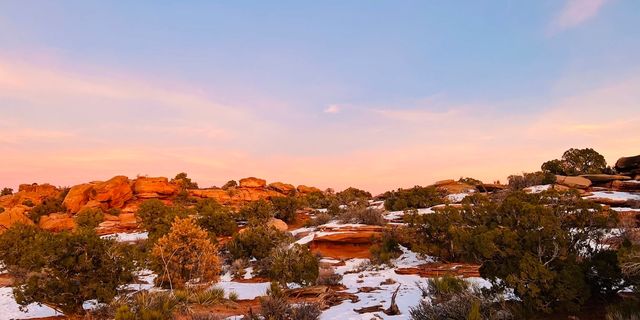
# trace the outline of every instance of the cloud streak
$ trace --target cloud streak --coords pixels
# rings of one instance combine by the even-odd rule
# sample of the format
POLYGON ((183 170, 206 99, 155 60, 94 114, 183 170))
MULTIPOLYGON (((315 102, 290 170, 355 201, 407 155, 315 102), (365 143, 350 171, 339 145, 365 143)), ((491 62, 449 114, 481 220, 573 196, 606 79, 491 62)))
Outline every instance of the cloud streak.
POLYGON ((550 32, 553 34, 560 32, 564 30, 576 27, 595 17, 608 1, 609 0, 566 0, 565 5, 552 22, 550 26, 550 32))

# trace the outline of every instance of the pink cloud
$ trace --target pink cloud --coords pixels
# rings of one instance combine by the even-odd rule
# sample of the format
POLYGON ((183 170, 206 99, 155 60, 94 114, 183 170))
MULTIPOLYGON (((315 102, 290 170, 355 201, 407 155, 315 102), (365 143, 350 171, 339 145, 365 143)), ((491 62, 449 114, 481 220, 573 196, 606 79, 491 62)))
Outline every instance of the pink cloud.
POLYGON ((550 27, 551 33, 554 33, 577 26, 596 16, 608 0, 567 0, 562 10, 555 18, 552 22, 550 27))

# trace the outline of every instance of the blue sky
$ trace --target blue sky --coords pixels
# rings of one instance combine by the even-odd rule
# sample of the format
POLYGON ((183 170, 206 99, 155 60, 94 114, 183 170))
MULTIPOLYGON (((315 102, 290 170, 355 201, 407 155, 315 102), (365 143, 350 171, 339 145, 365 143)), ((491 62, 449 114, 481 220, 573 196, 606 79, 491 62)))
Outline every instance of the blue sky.
POLYGON ((353 185, 378 190, 429 183, 440 178, 474 175, 484 179, 499 179, 522 170, 536 170, 541 160, 558 157, 566 147, 597 146, 611 162, 638 147, 640 131, 630 123, 640 115, 637 90, 640 60, 640 2, 617 0, 543 1, 56 1, 0 1, 0 77, 0 113, 6 119, 0 124, 5 140, 0 141, 5 158, 0 171, 11 185, 32 180, 64 184, 105 178, 114 173, 168 175, 185 170, 205 184, 220 184, 229 179, 250 175, 337 188, 353 185), (626 133, 625 139, 614 141, 612 125, 626 133), (568 125, 575 129, 553 133, 546 129, 568 125), (32 158, 52 160, 46 165, 32 158))

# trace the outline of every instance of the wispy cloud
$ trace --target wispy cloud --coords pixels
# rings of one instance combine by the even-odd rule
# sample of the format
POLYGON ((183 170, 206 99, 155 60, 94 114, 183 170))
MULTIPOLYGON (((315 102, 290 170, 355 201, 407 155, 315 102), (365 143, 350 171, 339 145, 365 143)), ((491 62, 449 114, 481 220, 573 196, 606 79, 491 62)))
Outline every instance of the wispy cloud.
POLYGON ((571 28, 575 27, 583 23, 596 16, 599 12, 609 0, 567 0, 561 11, 557 14, 555 18, 551 23, 549 27, 550 34, 553 34, 571 28))
POLYGON ((325 113, 332 114, 336 114, 340 112, 341 112, 342 108, 340 105, 334 104, 332 104, 328 106, 322 111, 325 113))

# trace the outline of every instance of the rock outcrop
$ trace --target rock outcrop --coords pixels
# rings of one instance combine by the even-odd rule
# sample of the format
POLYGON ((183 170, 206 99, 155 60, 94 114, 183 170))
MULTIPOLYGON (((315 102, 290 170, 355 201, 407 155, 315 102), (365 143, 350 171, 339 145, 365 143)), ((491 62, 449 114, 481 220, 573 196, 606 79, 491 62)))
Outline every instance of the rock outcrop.
POLYGON ((133 192, 128 177, 124 176, 116 176, 104 182, 99 183, 94 186, 94 192, 91 193, 91 199, 101 203, 108 203, 110 208, 122 208, 126 202, 133 197, 133 192))
POLYGON ((556 175, 556 183, 571 188, 585 189, 591 186, 592 182, 588 179, 583 177, 575 176, 566 176, 556 175))
POLYGON ((588 179, 593 183, 609 182, 617 180, 630 180, 631 178, 632 177, 621 175, 597 174, 580 175, 580 177, 588 179))
POLYGON ((627 175, 640 175, 640 155, 636 155, 638 156, 624 157, 618 159, 615 165, 615 170, 619 173, 627 175))
POLYGON ((253 177, 247 177, 249 178, 244 178, 239 180, 239 186, 242 188, 262 188, 266 187, 266 180, 253 177))
POLYGON ((70 230, 75 229, 76 225, 75 221, 72 216, 66 213, 51 213, 53 214, 42 216, 38 224, 41 229, 54 232, 58 232, 66 230, 70 230))
POLYGON ((288 184, 280 182, 269 183, 268 187, 271 189, 284 194, 290 194, 296 191, 296 187, 291 184, 288 184))
POLYGON ((27 217, 26 212, 28 209, 28 207, 21 205, 13 207, 0 213, 0 233, 9 228, 13 225, 17 223, 21 223, 26 224, 33 225, 33 222, 27 217))
POLYGON ((174 195, 179 191, 179 187, 175 184, 171 184, 166 177, 140 177, 135 180, 133 187, 133 190, 136 196, 142 198, 165 198, 174 195))
POLYGON ((453 194, 473 192, 476 191, 476 187, 470 185, 462 182, 458 182, 449 178, 448 180, 442 180, 435 183, 432 185, 439 190, 446 192, 448 194, 453 194))
POLYGON ((63 204, 67 209, 71 213, 76 213, 89 201, 91 194, 93 190, 93 185, 89 183, 85 183, 87 184, 82 184, 71 187, 64 200, 63 199, 63 204))
POLYGON ((20 184, 18 192, 11 195, 7 195, 0 197, 0 207, 7 209, 19 205, 21 205, 26 202, 30 202, 36 205, 40 204, 44 199, 58 196, 61 190, 49 184, 20 184))
POLYGON ((321 190, 315 187, 312 187, 304 185, 300 185, 297 187, 297 191, 302 194, 307 194, 317 192, 321 192, 321 190))

